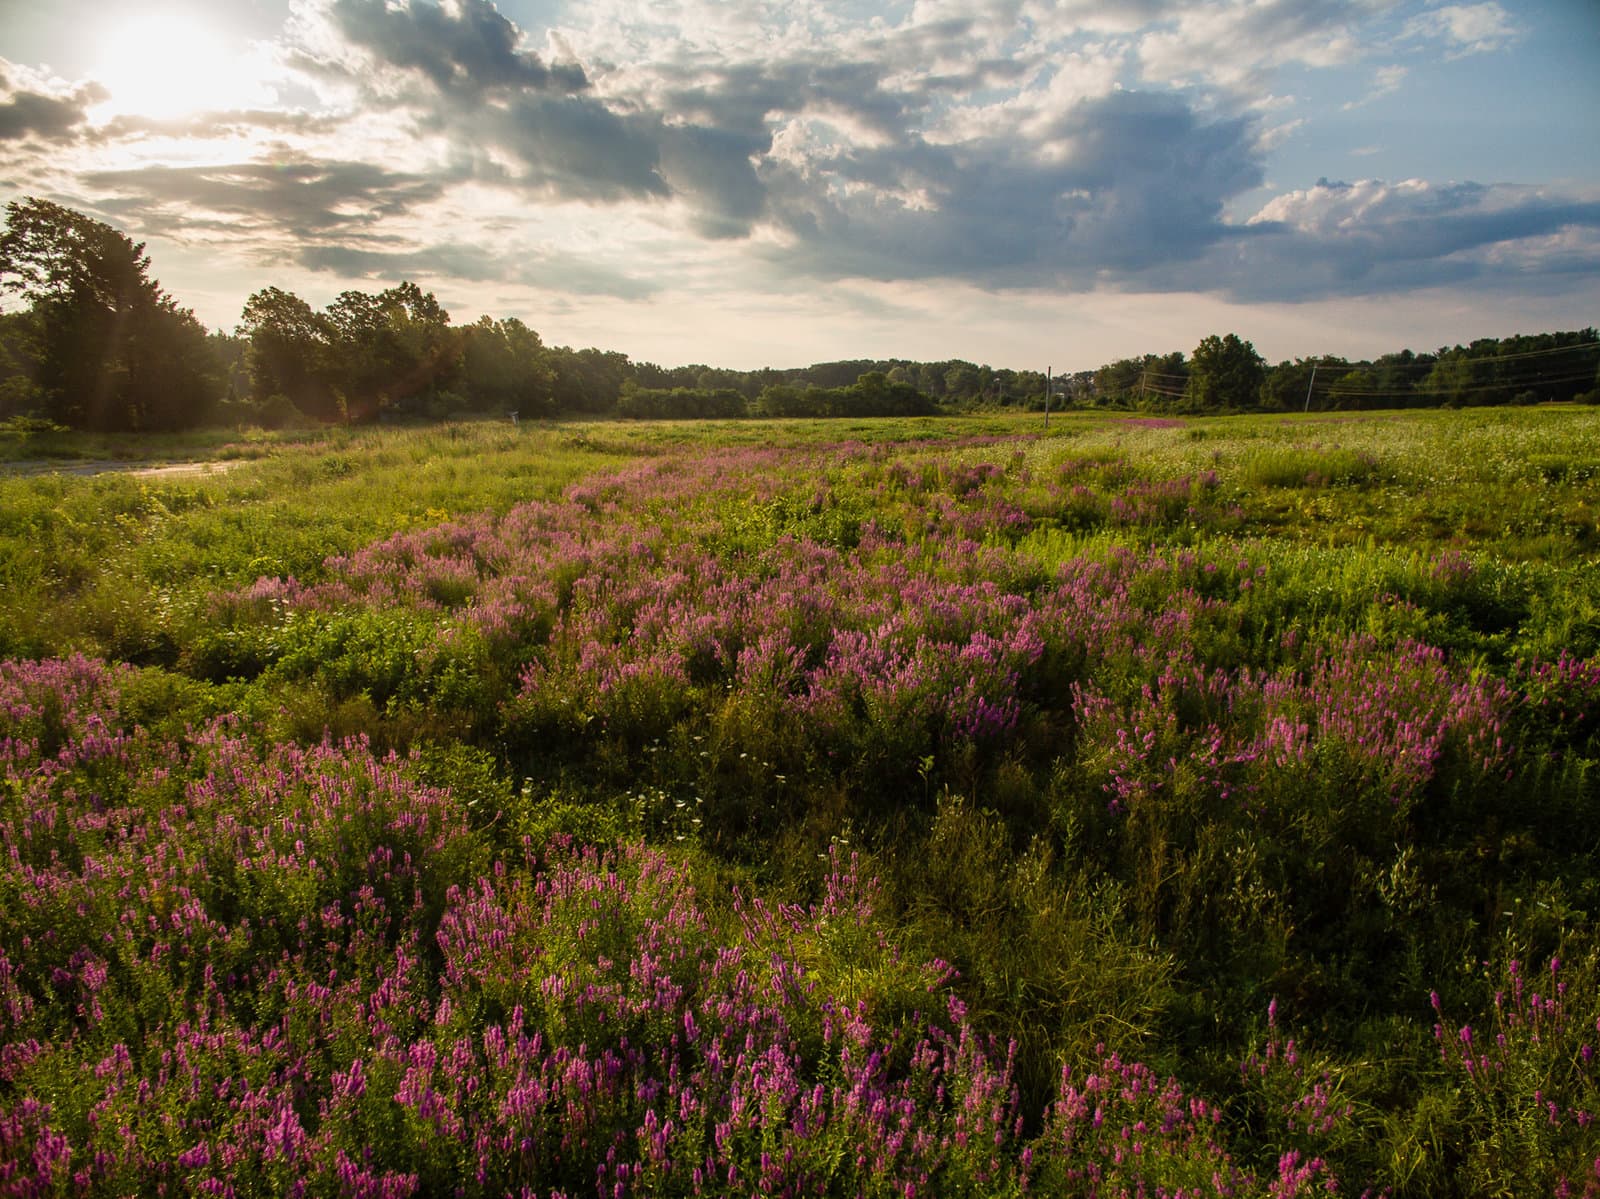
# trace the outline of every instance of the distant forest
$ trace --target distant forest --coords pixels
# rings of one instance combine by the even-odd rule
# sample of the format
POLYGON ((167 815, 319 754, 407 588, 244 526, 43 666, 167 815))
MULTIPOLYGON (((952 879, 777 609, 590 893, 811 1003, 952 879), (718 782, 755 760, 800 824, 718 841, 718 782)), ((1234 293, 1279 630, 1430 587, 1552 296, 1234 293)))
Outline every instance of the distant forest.
POLYGON ((1232 333, 1205 338, 1191 353, 1146 354, 1048 380, 1044 372, 995 368, 965 361, 847 360, 791 369, 729 370, 699 364, 667 368, 613 351, 546 346, 538 333, 514 317, 457 325, 433 295, 408 282, 376 293, 347 290, 320 312, 295 294, 270 286, 250 296, 234 333, 209 332, 153 279, 143 247, 108 225, 47 200, 9 202, 0 247, 0 289, 21 305, 0 315, 0 422, 108 431, 168 431, 207 425, 284 425, 497 414, 534 418, 611 415, 637 419, 918 415, 989 408, 1110 407, 1164 412, 1313 411, 1600 400, 1600 338, 1595 329, 1490 338, 1426 353, 1403 350, 1367 362, 1322 356, 1268 364, 1249 342, 1232 333))

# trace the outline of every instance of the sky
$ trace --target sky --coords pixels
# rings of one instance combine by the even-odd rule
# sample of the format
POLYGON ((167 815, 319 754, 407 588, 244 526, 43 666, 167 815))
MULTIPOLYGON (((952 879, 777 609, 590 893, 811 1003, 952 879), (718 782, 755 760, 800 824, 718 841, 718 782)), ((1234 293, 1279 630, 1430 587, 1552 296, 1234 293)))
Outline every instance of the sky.
POLYGON ((852 358, 966 359, 999 367, 1072 371, 1147 352, 1190 351, 1206 334, 1238 332, 1271 361, 1326 354, 1356 357, 1600 323, 1600 0, 1438 3, 1427 0, 200 0, 0 0, 0 202, 36 195, 82 210, 146 244, 155 278, 212 329, 232 329, 252 291, 278 286, 322 307, 347 288, 374 292, 408 279, 435 293, 458 323, 516 315, 552 344, 620 350, 636 360, 749 369, 852 358))

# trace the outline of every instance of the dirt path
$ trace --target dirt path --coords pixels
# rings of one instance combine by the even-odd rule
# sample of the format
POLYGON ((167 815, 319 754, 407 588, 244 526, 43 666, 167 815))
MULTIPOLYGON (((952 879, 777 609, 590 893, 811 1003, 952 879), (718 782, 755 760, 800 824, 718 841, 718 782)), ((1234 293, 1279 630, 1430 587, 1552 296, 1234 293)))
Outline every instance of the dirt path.
POLYGON ((122 473, 138 478, 181 479, 223 474, 243 464, 244 459, 175 463, 150 466, 138 463, 109 461, 86 461, 68 462, 41 460, 25 460, 0 464, 0 474, 27 475, 59 474, 86 477, 109 473, 122 473))

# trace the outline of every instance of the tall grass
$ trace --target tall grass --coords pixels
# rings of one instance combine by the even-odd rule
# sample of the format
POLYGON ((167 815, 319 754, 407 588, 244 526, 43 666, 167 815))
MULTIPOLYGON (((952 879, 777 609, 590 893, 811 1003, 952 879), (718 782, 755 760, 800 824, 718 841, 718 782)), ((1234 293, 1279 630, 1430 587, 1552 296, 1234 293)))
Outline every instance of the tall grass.
POLYGON ((1200 1193, 1593 1193, 1600 768, 1600 629, 1591 462, 1600 459, 1600 416, 1576 409, 1140 422, 1086 414, 1037 420, 363 429, 287 444, 217 477, 37 476, 0 480, 0 839, 0 1189, 257 1191, 636 1193, 1200 1193))

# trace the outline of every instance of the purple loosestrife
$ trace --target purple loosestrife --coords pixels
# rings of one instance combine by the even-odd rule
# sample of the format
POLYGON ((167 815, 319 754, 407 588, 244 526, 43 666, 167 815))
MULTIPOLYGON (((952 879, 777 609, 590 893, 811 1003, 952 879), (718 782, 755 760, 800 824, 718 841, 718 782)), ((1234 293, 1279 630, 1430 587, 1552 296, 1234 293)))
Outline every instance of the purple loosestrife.
MULTIPOLYGON (((1022 1111, 1017 1046, 987 1036, 951 966, 907 952, 866 858, 835 844, 814 903, 698 895, 689 861, 637 844, 610 850, 475 831, 457 799, 361 739, 263 746, 240 723, 216 720, 165 744, 121 715, 131 670, 79 658, 0 666, 0 1193, 407 1194, 1298 1195, 1327 1190, 1354 1116, 1331 1070, 1310 1067, 1274 1028, 1240 1081, 1269 1135, 1236 1155, 1222 1109, 1147 1066, 1105 1051, 1061 1071, 1046 1110, 1022 1111)), ((1175 862, 1211 831, 1399 843, 1422 808, 1458 790, 1489 795, 1525 760, 1514 728, 1580 764, 1593 756, 1600 667, 1568 656, 1518 665, 1505 682, 1420 641, 1326 632, 1302 645, 1260 602, 1278 581, 1233 543, 1162 548, 1228 521, 1215 474, 1143 481, 1125 461, 1033 459, 1027 442, 721 451, 653 460, 570 488, 563 498, 405 532, 326 563, 325 582, 265 579, 215 601, 224 633, 258 633, 257 669, 373 697, 381 670, 400 674, 393 706, 462 703, 523 749, 611 750, 630 776, 662 742, 766 799, 778 783, 732 761, 795 763, 827 786, 899 779, 951 763, 1039 769, 1063 823, 1080 797, 1127 860, 1175 862), (1050 537, 1111 528, 1121 542, 1056 557, 1050 537), (367 638, 334 669, 320 652, 367 638), (1250 658, 1255 635, 1274 648, 1267 666, 1250 658)), ((1487 1189, 1594 1194, 1595 1051, 1600 1047, 1592 972, 1551 963, 1535 984, 1514 966, 1488 1026, 1439 1024, 1439 1064, 1474 1144, 1516 1144, 1519 1163, 1471 1158, 1487 1189)), ((1429 573, 1443 594, 1472 587, 1472 566, 1446 556, 1429 573)))
POLYGON ((1484 969, 1497 987, 1489 1017, 1477 1027, 1448 1019, 1437 991, 1428 996, 1436 1019, 1433 1031, 1442 1067, 1451 1076, 1464 1105, 1465 1156, 1472 1180, 1480 1189, 1555 1195, 1600 1195, 1600 1176, 1593 1169, 1600 1128, 1600 1065, 1594 1060, 1600 1041, 1600 992, 1593 958, 1572 965, 1552 956, 1541 968, 1532 969, 1515 957, 1484 969))
POLYGON ((1249 1054, 1240 1067, 1245 1101, 1255 1109, 1266 1126, 1264 1144, 1278 1154, 1279 1173, 1267 1192, 1272 1195, 1314 1194, 1331 1180, 1332 1171, 1324 1155, 1333 1155, 1368 1134, 1357 1124, 1355 1103, 1345 1097, 1343 1081, 1332 1062, 1318 1055, 1309 1054, 1279 1027, 1277 1001, 1269 1002, 1265 1043, 1249 1054))
POLYGON ((1236 1167, 1223 1144, 1222 1112, 1203 1100, 1186 1096, 1175 1079, 1162 1079, 1146 1067, 1101 1049, 1095 1066, 1079 1079, 1070 1068, 1062 1068, 1056 1097, 1046 1115, 1044 1130, 1031 1147, 1029 1188, 1041 1194, 1090 1194, 1130 1199, 1141 1195, 1229 1196, 1259 1193, 1250 1176, 1236 1167))

